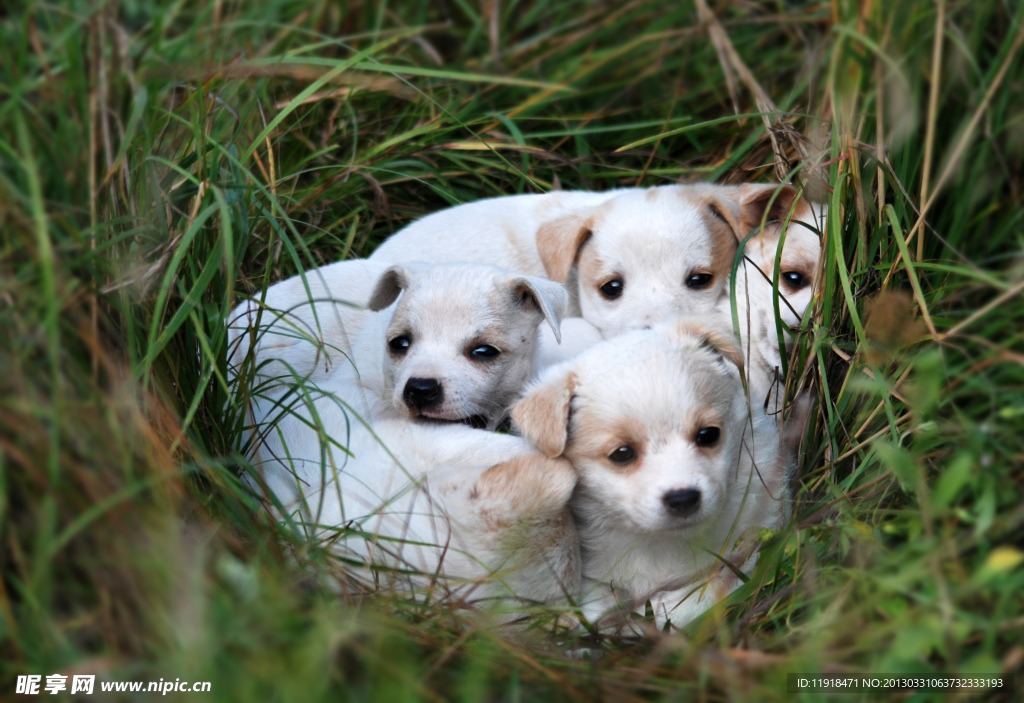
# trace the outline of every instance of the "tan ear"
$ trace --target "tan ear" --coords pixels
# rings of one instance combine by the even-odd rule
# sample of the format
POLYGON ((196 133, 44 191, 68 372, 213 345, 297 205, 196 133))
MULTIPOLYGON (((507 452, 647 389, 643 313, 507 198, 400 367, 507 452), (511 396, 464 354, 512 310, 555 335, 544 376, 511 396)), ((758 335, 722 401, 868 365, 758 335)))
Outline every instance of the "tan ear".
POLYGON ((562 366, 552 368, 552 373, 546 374, 540 383, 532 387, 523 398, 514 405, 511 411, 511 417, 523 437, 532 442, 548 457, 555 458, 560 456, 564 453, 568 435, 568 425, 571 400, 577 384, 576 374, 562 366))
POLYGON ((720 329, 694 321, 683 319, 672 325, 672 338, 677 342, 685 342, 689 339, 719 355, 722 359, 736 366, 742 374, 744 369, 744 359, 742 351, 737 341, 732 334, 720 329))
POLYGON ((736 188, 715 188, 714 194, 703 198, 707 208, 706 217, 725 224, 732 230, 737 242, 741 242, 747 232, 742 231, 741 217, 742 213, 739 201, 737 197, 738 193, 736 188))
POLYGON ((736 341, 730 336, 719 331, 705 328, 704 333, 701 337, 703 345, 711 349, 725 359, 735 365, 742 374, 744 370, 744 359, 742 351, 736 341))
POLYGON ((747 184, 740 187, 740 205, 741 213, 740 222, 741 240, 754 230, 760 228, 763 221, 766 225, 763 234, 777 234, 781 229, 781 225, 790 214, 798 200, 799 192, 791 186, 778 186, 755 184, 747 184))
POLYGON ((409 281, 409 273, 404 267, 396 265, 388 268, 380 277, 375 285, 367 304, 367 308, 374 311, 379 311, 389 306, 396 300, 400 293, 408 287, 409 281))
POLYGON ((557 341, 561 344, 560 327, 561 321, 566 312, 569 300, 568 293, 562 284, 549 280, 531 276, 515 276, 509 279, 509 286, 518 299, 540 312, 551 327, 557 341))
POLYGON ((592 234, 591 221, 584 219, 584 214, 576 213, 543 223, 537 230, 536 239, 539 255, 549 279, 564 283, 576 261, 579 249, 592 234))

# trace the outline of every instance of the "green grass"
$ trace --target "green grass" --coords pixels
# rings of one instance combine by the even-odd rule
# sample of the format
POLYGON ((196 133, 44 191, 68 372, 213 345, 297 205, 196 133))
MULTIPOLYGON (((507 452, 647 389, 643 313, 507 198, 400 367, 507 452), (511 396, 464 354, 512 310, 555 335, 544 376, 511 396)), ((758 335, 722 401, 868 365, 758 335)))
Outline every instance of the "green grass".
POLYGON ((714 4, 722 31, 709 34, 689 1, 308 3, 72 2, 15 5, 0 13, 0 561, 0 691, 9 694, 16 674, 95 673, 115 678, 211 680, 210 700, 728 699, 787 700, 786 672, 1019 672, 1024 661, 1024 330, 1024 104, 1024 8, 998 0, 950 4, 926 2, 714 4), (240 403, 228 401, 223 318, 234 302, 300 270, 367 253, 382 239, 425 212, 489 196, 561 188, 605 188, 670 182, 770 180, 781 176, 805 182, 831 204, 820 290, 790 370, 789 395, 807 390, 818 400, 804 440, 795 519, 768 542, 749 584, 685 635, 611 644, 597 662, 566 659, 544 627, 516 635, 471 623, 456 612, 387 598, 343 599, 317 585, 309 569, 330 566, 318 550, 260 516, 236 476, 245 465, 240 403), (776 159, 761 113, 767 116, 786 160, 776 159))

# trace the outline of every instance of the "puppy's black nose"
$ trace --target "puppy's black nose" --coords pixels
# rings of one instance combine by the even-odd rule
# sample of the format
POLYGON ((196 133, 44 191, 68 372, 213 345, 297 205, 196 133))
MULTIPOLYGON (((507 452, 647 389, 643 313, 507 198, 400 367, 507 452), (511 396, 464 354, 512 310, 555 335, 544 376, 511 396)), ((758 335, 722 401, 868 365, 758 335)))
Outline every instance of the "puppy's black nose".
POLYGON ((403 391, 403 399, 410 408, 416 411, 421 411, 436 405, 440 403, 443 397, 442 385, 436 379, 426 378, 410 378, 403 391))
POLYGON ((668 492, 663 496, 663 502, 670 513, 679 517, 686 517, 696 512, 699 508, 701 497, 701 491, 697 489, 689 488, 673 490, 668 492))

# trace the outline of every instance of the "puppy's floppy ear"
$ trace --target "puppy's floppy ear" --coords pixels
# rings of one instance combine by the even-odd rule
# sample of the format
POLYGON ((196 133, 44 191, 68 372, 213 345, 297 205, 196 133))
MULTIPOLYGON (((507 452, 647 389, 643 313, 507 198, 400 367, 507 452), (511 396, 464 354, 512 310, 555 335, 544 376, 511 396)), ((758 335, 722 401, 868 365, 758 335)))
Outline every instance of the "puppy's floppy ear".
POLYGON ((738 189, 732 188, 715 187, 712 193, 704 199, 707 210, 707 215, 714 220, 727 225, 738 242, 743 240, 749 230, 745 232, 741 231, 742 211, 738 197, 739 193, 738 189))
POLYGON ((554 281, 564 283, 576 261, 579 250, 592 234, 592 221, 586 218, 590 211, 575 213, 542 224, 538 229, 536 236, 538 252, 548 277, 554 281))
POLYGON ((565 364, 551 369, 550 373, 545 374, 541 382, 530 389, 525 396, 512 407, 511 416, 523 437, 532 442, 548 457, 555 458, 563 455, 568 437, 568 425, 571 400, 577 384, 577 377, 565 364))
POLYGON ((681 343, 692 341, 716 354, 726 361, 736 366, 742 374, 744 367, 744 360, 742 350, 732 334, 720 329, 694 321, 683 319, 671 325, 669 332, 670 337, 674 342, 681 343))
POLYGON ((414 263, 415 264, 394 265, 385 270, 378 280, 367 304, 367 308, 374 311, 379 311, 391 305, 398 297, 401 292, 408 289, 413 279, 431 265, 427 264, 414 263))
POLYGON ((527 306, 540 312, 553 330, 556 339, 560 344, 560 323, 566 312, 568 305, 568 293, 562 284, 549 280, 531 276, 515 276, 509 279, 508 284, 518 300, 527 306))
POLYGON ((792 186, 778 186, 755 184, 747 184, 740 187, 740 206, 741 210, 740 229, 742 233, 741 239, 760 226, 763 221, 770 223, 776 221, 775 226, 767 225, 761 235, 778 233, 781 229, 781 223, 785 221, 798 199, 798 191, 792 186))

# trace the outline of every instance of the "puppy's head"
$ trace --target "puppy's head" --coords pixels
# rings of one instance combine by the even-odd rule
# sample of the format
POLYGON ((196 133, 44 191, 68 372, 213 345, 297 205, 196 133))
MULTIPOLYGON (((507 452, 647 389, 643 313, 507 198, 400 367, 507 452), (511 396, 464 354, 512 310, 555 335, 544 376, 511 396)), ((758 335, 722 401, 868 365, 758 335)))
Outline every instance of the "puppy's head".
POLYGON ((444 265, 411 264, 391 266, 378 280, 367 307, 375 311, 393 306, 382 344, 384 389, 398 414, 426 420, 460 422, 493 430, 504 417, 509 406, 532 374, 539 324, 546 321, 558 336, 559 324, 567 305, 567 293, 561 284, 534 277, 517 275, 489 266, 470 264, 444 265))
POLYGON ((734 490, 746 419, 746 407, 740 379, 740 353, 730 335, 690 322, 672 321, 648 330, 636 331, 598 345, 570 362, 551 368, 513 409, 512 416, 523 435, 550 456, 566 456, 579 473, 577 506, 582 520, 640 534, 691 528, 718 516, 734 490))
POLYGON ((739 238, 741 209, 735 193, 717 191, 708 185, 658 187, 627 192, 598 205, 543 224, 537 232, 538 251, 550 279, 565 282, 574 266, 578 274, 579 298, 582 316, 608 338, 628 330, 647 327, 680 314, 707 315, 728 290, 727 282, 739 238))
POLYGON ((813 205, 790 186, 747 184, 738 188, 742 214, 740 231, 743 238, 756 229, 760 229, 747 241, 744 254, 760 271, 747 270, 746 279, 752 302, 769 310, 773 309, 773 279, 776 269, 776 259, 779 259, 778 273, 781 317, 789 328, 798 325, 812 297, 819 262, 821 245, 819 232, 824 226, 824 206, 813 205), (790 222, 788 228, 784 227, 787 218, 790 222))

